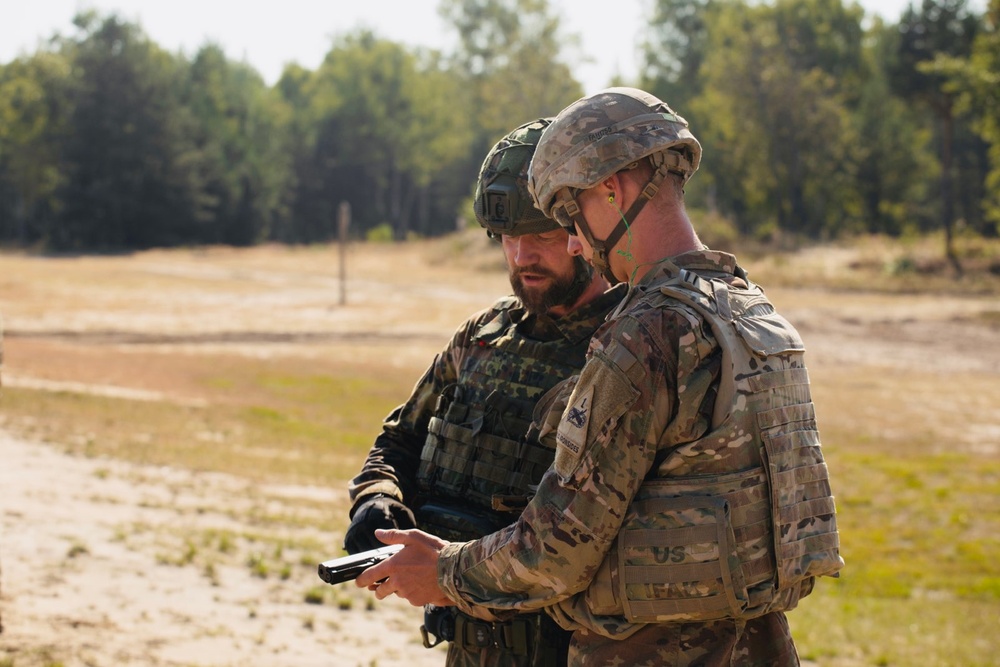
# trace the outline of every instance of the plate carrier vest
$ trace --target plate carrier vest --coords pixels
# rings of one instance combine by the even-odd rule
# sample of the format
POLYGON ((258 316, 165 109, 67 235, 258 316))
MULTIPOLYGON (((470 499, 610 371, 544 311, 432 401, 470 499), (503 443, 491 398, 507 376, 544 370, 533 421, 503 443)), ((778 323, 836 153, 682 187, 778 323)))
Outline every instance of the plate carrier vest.
MULTIPOLYGON (((687 270, 674 267, 671 277, 643 296, 661 307, 692 311, 709 324, 722 350, 722 368, 711 428, 700 440, 659 451, 656 463, 629 506, 620 533, 584 596, 593 614, 621 616, 633 623, 657 623, 677 621, 748 620, 775 611, 790 610, 812 590, 815 576, 834 575, 842 568, 834 505, 803 360, 804 346, 795 328, 776 312, 759 287, 750 283, 740 268, 736 272, 750 287, 736 290, 720 278, 707 279, 687 270)), ((626 349, 613 344, 607 350, 625 372, 638 362, 626 349)))
MULTIPOLYGON (((524 437, 532 420, 534 406, 545 393, 561 381, 579 373, 585 361, 589 336, 571 345, 563 336, 551 341, 532 340, 519 333, 508 311, 518 302, 510 297, 495 304, 496 315, 479 327, 460 370, 457 382, 443 390, 429 424, 418 470, 417 522, 420 528, 450 540, 473 540, 512 523, 534 493, 540 480, 553 461, 555 449, 524 437)), ((604 318, 595 318, 594 331, 604 318)))

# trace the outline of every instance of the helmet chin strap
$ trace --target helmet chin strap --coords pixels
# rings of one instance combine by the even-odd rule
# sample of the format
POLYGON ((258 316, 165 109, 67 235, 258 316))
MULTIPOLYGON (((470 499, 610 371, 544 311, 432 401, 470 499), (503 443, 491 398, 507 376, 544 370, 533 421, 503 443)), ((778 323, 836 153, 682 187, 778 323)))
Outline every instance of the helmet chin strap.
POLYGON ((592 264, 612 285, 621 282, 613 273, 610 267, 608 251, 616 245, 622 236, 629 228, 643 208, 657 193, 663 181, 670 170, 670 166, 665 162, 658 166, 653 175, 640 194, 625 213, 621 215, 621 219, 606 239, 598 241, 594 236, 574 197, 565 203, 566 213, 577 225, 593 251, 592 264))
POLYGON ((620 282, 614 275, 609 266, 605 242, 596 240, 574 197, 571 197, 563 203, 567 215, 575 224, 593 250, 591 261, 595 269, 599 271, 611 285, 620 282))

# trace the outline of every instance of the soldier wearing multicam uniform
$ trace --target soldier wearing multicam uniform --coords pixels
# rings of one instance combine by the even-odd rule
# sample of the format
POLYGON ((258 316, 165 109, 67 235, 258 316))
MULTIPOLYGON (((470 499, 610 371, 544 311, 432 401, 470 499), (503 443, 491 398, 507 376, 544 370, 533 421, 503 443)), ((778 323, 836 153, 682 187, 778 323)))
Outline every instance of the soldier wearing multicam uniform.
POLYGON ((356 583, 375 589, 379 598, 395 593, 414 603, 452 604, 470 612, 479 606, 508 610, 545 609, 562 627, 573 630, 568 664, 592 666, 673 665, 797 665, 798 659, 784 613, 811 591, 817 576, 836 574, 842 566, 833 499, 821 449, 800 337, 729 254, 707 250, 699 241, 683 206, 683 185, 698 167, 702 150, 684 120, 657 98, 636 89, 614 88, 583 99, 563 110, 542 136, 530 169, 530 184, 537 206, 580 235, 570 238, 569 252, 586 256, 610 278, 630 283, 628 296, 592 341, 586 365, 575 385, 566 387, 563 411, 538 416, 534 436, 557 441, 554 464, 516 524, 477 541, 451 544, 416 531, 379 533, 386 542, 407 545, 397 556, 362 573, 356 583))
MULTIPOLYGON (((537 140, 549 120, 539 120, 517 128, 495 146, 484 161, 475 198, 476 217, 492 237, 502 239, 516 297, 503 298, 463 324, 417 384, 409 400, 389 414, 360 474, 351 482, 352 522, 345 537, 345 548, 351 553, 382 546, 373 536, 374 528, 417 526, 442 538, 462 541, 476 539, 514 522, 554 458, 553 444, 524 440, 536 402, 545 391, 582 369, 590 338, 625 294, 623 288, 608 289, 608 285, 582 258, 566 255, 567 232, 534 208, 527 190, 527 168, 537 140)), ((449 638, 448 666, 536 666, 565 665, 569 634, 538 610, 502 620, 478 609, 474 615, 459 612, 453 607, 427 607, 423 639, 428 647, 449 638)))

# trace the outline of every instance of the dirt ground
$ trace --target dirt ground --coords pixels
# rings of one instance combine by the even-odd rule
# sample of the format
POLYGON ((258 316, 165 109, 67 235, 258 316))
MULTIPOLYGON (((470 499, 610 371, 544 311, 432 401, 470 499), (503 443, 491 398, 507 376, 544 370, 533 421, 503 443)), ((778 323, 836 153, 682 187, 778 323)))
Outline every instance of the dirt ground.
MULTIPOLYGON (((5 431, 0 408, 0 480, 2 512, 0 604, 0 664, 20 667, 221 666, 441 665, 443 646, 429 651, 420 645, 421 611, 398 599, 379 603, 350 584, 339 585, 335 604, 307 604, 301 592, 321 583, 313 570, 294 571, 289 580, 248 576, 246 567, 219 565, 209 578, 196 568, 160 563, 170 548, 153 536, 181 526, 188 532, 230 528, 264 501, 272 514, 303 511, 299 499, 344 507, 347 489, 259 488, 233 477, 67 456, 56 443, 26 442, 5 431)), ((357 250, 348 257, 346 289, 341 293, 339 253, 265 248, 243 251, 150 252, 126 257, 43 259, 0 255, 0 307, 6 332, 3 380, 4 386, 99 394, 131 399, 201 404, 204 400, 172 363, 178 356, 230 352, 250 356, 321 356, 356 364, 391 351, 392 363, 414 379, 463 318, 505 292, 504 274, 428 268, 426 254, 387 245, 378 256, 357 250), (128 354, 141 348, 144 359, 161 359, 137 372, 128 354)), ((302 535, 300 530, 288 538, 312 538, 332 545, 331 535, 302 535)))
MULTIPOLYGON (((311 666, 442 665, 442 649, 426 650, 419 645, 420 611, 398 600, 373 606, 368 593, 346 588, 342 604, 308 605, 300 593, 313 582, 303 573, 286 580, 248 577, 245 568, 219 566, 211 575, 160 561, 161 546, 144 527, 221 528, 239 521, 241 509, 264 501, 277 512, 303 498, 334 504, 344 501, 345 489, 256 486, 235 477, 69 456, 55 443, 29 442, 5 432, 0 410, 0 486, 2 492, 0 665, 52 667, 311 666)), ((223 349, 248 355, 337 356, 355 362, 389 355, 402 372, 414 378, 461 320, 507 290, 503 273, 463 270, 424 250, 418 253, 393 247, 379 251, 355 250, 350 257, 346 304, 339 304, 340 284, 336 252, 276 249, 149 252, 110 260, 85 258, 49 260, 0 254, 0 306, 7 334, 4 385, 102 393, 142 400, 199 401, 200 397, 170 383, 169 364, 138 377, 115 369, 113 359, 136 345, 168 356, 223 349), (78 359, 99 347, 107 357, 99 374, 78 359)), ((802 331, 815 372, 861 364, 1000 376, 1000 334, 996 299, 909 295, 885 296, 788 289, 769 292, 781 311, 802 331)), ((1000 415, 984 415, 978 443, 1000 443, 1000 415)))
POLYGON ((49 446, 19 440, 0 434, 4 465, 0 473, 4 497, 2 548, 3 633, 0 637, 0 654, 20 665, 115 666, 250 665, 284 667, 302 666, 441 665, 442 654, 419 646, 420 611, 397 599, 378 604, 378 610, 366 609, 367 594, 346 583, 344 596, 354 602, 349 609, 304 603, 301 592, 313 583, 300 574, 283 581, 248 576, 246 567, 217 566, 211 580, 196 568, 157 563, 157 546, 121 537, 123 526, 184 526, 188 530, 229 525, 240 498, 268 496, 273 504, 292 493, 331 499, 339 490, 249 488, 246 483, 231 477, 70 457, 49 446), (86 545, 84 552, 75 553, 74 545, 86 545))

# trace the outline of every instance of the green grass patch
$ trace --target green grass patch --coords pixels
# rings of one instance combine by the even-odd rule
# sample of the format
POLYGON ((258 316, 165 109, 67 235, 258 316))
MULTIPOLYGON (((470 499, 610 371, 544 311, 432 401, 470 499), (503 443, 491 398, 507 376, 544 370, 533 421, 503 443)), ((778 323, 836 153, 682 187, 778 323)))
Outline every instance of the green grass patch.
POLYGON ((839 579, 821 579, 813 593, 788 615, 801 656, 823 667, 888 666, 982 667, 998 664, 1000 613, 1000 451, 995 443, 978 441, 971 426, 995 423, 1000 391, 994 375, 942 374, 854 366, 849 369, 817 368, 812 371, 821 432, 837 503, 842 552, 846 565, 839 579))
POLYGON ((1000 607, 994 602, 983 600, 956 600, 933 594, 908 597, 884 597, 853 591, 849 593, 830 586, 828 581, 823 581, 814 593, 800 602, 800 606, 787 615, 801 657, 823 667, 901 666, 942 667, 987 667, 996 665, 998 647, 997 628, 1000 621, 1000 607))
POLYGON ((5 387, 3 398, 4 427, 23 436, 63 444, 73 453, 97 457, 106 456, 144 464, 163 465, 230 473, 251 479, 340 486, 357 472, 385 416, 408 395, 414 378, 401 378, 399 373, 372 369, 359 376, 357 369, 346 369, 350 376, 320 374, 298 362, 281 372, 281 362, 244 360, 242 364, 230 366, 229 383, 215 376, 204 380, 205 389, 219 391, 205 407, 166 402, 140 401, 86 394, 5 387))

